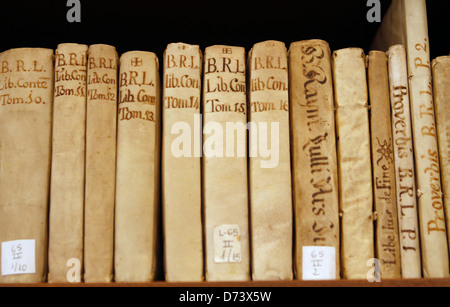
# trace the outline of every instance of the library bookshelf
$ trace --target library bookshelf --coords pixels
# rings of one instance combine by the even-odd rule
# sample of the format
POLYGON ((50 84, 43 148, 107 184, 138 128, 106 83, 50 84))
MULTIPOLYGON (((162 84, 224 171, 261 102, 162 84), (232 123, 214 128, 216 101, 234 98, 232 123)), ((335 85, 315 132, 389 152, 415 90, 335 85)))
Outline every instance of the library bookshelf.
MULTIPOLYGON (((8 17, 2 20, 0 24, 11 31, 2 41, 2 49, 22 47, 25 43, 29 46, 55 48, 59 42, 68 41, 90 44, 100 41, 116 46, 119 54, 131 50, 146 50, 155 52, 160 58, 161 64, 164 49, 168 43, 179 41, 199 44, 202 49, 212 44, 227 44, 245 47, 248 52, 253 44, 268 39, 275 39, 285 42, 287 47, 292 42, 306 39, 319 38, 329 42, 332 50, 350 47, 361 47, 368 53, 379 24, 367 22, 366 15, 368 9, 366 2, 361 0, 343 1, 326 0, 313 2, 304 0, 302 13, 290 8, 298 5, 298 1, 277 0, 277 8, 269 7, 265 0, 257 6, 251 2, 244 4, 234 0, 230 2, 230 9, 225 9, 217 13, 216 20, 233 17, 233 23, 218 23, 211 27, 202 27, 207 20, 206 16, 201 15, 199 7, 207 5, 208 1, 194 1, 191 7, 184 7, 184 13, 197 22, 183 23, 179 14, 168 24, 159 16, 150 22, 143 18, 151 8, 135 0, 128 1, 130 6, 143 5, 131 23, 117 23, 123 5, 116 0, 86 3, 86 15, 80 25, 69 25, 64 18, 66 7, 55 7, 53 1, 43 5, 37 12, 25 12, 17 7, 5 10, 9 12, 8 17), (153 39, 135 39, 146 34, 145 27, 152 27, 159 23, 165 23, 168 27, 154 35, 153 39), (35 15, 40 15, 40 24, 16 23, 19 12, 24 14, 20 20, 31 19, 35 15), (92 21, 104 6, 108 6, 108 14, 111 18, 101 17, 102 27, 98 27, 98 21, 92 21), (109 28, 109 32, 102 32, 102 28, 109 28), (271 23, 263 22, 270 16, 271 23), (240 8, 233 11, 232 6, 240 8), (131 31, 137 35, 128 35, 131 31)), ((407 279, 385 280, 371 283, 365 280, 298 281, 196 282, 168 282, 160 280, 146 283, 70 283, 0 284, 0 287, 172 287, 220 287, 233 288, 254 287, 265 288, 288 287, 450 287, 450 278, 440 279, 425 279, 407 279)), ((447 1, 428 1, 429 31, 432 58, 449 53, 450 49, 447 35, 449 27, 447 1)), ((181 1, 159 1, 154 7, 161 11, 168 10, 181 1)), ((383 15, 390 4, 391 0, 381 0, 383 15)))
POLYGON ((382 288, 401 287, 450 287, 450 278, 444 279, 409 279, 383 280, 380 282, 369 282, 366 280, 345 280, 323 281, 259 281, 237 282, 172 282, 158 281, 146 283, 56 283, 17 284, 0 284, 0 287, 43 287, 47 288, 62 287, 145 287, 158 288, 162 287, 185 288, 275 288, 290 288, 294 287, 301 288, 322 287, 326 288, 343 287, 382 288))

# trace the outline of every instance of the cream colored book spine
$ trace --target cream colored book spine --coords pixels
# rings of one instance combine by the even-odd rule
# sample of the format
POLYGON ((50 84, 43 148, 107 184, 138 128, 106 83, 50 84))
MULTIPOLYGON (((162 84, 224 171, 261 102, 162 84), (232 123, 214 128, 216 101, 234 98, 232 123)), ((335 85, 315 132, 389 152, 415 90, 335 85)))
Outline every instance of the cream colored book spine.
POLYGON ((444 202, 446 217, 448 238, 450 241, 450 56, 443 56, 434 59, 432 63, 433 83, 435 106, 435 111, 437 132, 439 148, 440 166, 443 192, 444 196, 444 202))
POLYGON ((243 47, 223 46, 218 45, 206 48, 204 64, 203 127, 203 178, 202 189, 204 204, 205 260, 205 272, 207 281, 244 281, 250 279, 249 227, 247 169, 247 133, 246 126, 247 120, 245 64, 245 51, 243 47))
POLYGON ((87 106, 86 115, 86 156, 85 181, 84 268, 84 282, 111 282, 113 271, 114 219, 116 155, 117 92, 118 54, 113 46, 99 44, 90 46, 88 52, 87 106))
POLYGON ((284 43, 276 41, 265 41, 254 45, 249 54, 247 67, 249 71, 249 119, 252 126, 250 134, 249 189, 250 194, 252 267, 252 274, 253 280, 291 280, 293 276, 292 263, 293 233, 293 217, 290 164, 290 143, 288 74, 287 51, 284 43))
POLYGON ((47 277, 47 237, 51 152, 51 131, 54 75, 53 62, 53 50, 40 48, 21 48, 6 51, 0 54, 0 194, 0 252, 1 258, 0 283, 37 283, 45 281, 47 277))
POLYGON ((406 40, 405 33, 405 23, 404 4, 404 0, 392 0, 391 4, 386 13, 372 43, 372 50, 379 50, 387 52, 390 47, 397 44, 405 44, 406 40))
POLYGON ((365 55, 362 49, 356 48, 348 48, 333 52, 332 65, 334 77, 334 83, 336 110, 336 126, 338 141, 338 157, 341 218, 341 243, 342 275, 344 279, 366 279, 369 270, 367 264, 374 256, 374 235, 372 179, 368 103, 365 55))
POLYGON ((83 230, 85 167, 85 142, 87 55, 88 46, 68 43, 58 45, 55 57, 55 82, 53 116, 51 182, 50 195, 49 230, 49 268, 48 281, 61 283, 68 282, 78 282, 82 281, 83 245, 83 230))
POLYGON ((436 134, 436 126, 434 112, 433 93, 431 75, 430 46, 429 42, 426 4, 426 0, 394 0, 386 16, 374 41, 374 47, 386 50, 393 44, 404 44, 406 48, 413 133, 416 177, 420 229, 423 276, 432 278, 449 277, 449 270, 447 234, 439 166, 439 158, 436 134))
POLYGON ((373 173, 374 197, 374 202, 376 213, 376 257, 380 262, 380 274, 381 279, 399 279, 401 275, 400 247, 399 240, 397 210, 396 183, 391 118, 390 98, 388 66, 388 60, 386 54, 380 51, 371 51, 368 57, 368 84, 371 110, 370 114, 371 128, 372 165, 373 173))
POLYGON ((395 167, 396 173, 396 191, 401 252, 402 274, 402 278, 422 278, 421 265, 420 242, 416 193, 415 171, 414 160, 409 92, 406 57, 406 52, 403 45, 393 45, 388 52, 388 64, 390 88, 392 123, 395 167))
POLYGON ((180 43, 168 44, 164 56, 163 106, 162 107, 163 122, 162 139, 162 201, 163 215, 165 280, 171 282, 195 282, 203 281, 203 242, 201 180, 201 119, 200 114, 201 100, 202 54, 199 46, 180 43))
POLYGON ((117 161, 116 176, 114 265, 115 282, 149 282, 154 280, 156 261, 157 224, 158 220, 159 182, 160 118, 159 114, 160 96, 159 68, 158 59, 154 53, 139 51, 130 51, 121 55, 120 62, 117 131, 117 161))
POLYGON ((405 33, 408 64, 410 99, 411 108, 415 159, 421 244, 423 277, 428 278, 438 278, 449 277, 449 255, 445 217, 441 183, 435 118, 431 74, 430 47, 428 34, 426 4, 425 0, 404 0, 405 16, 405 33))
POLYGON ((292 43, 289 50, 290 95, 291 105, 291 142, 293 178, 293 191, 295 210, 295 224, 296 234, 295 258, 296 278, 301 279, 340 279, 340 233, 337 161, 333 83, 331 67, 331 52, 327 42, 319 40, 309 40, 292 43), (320 259, 316 259, 318 255, 323 255, 320 259))

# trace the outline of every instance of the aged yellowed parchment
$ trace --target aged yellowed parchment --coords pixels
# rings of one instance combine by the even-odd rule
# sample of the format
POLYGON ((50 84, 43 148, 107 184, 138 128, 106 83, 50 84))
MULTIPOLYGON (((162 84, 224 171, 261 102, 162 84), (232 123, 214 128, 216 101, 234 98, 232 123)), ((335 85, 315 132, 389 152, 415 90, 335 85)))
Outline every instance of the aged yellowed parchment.
POLYGON ((253 280, 289 280, 293 278, 292 261, 293 235, 293 217, 290 164, 290 143, 288 75, 287 50, 284 43, 276 41, 265 41, 254 45, 248 56, 249 82, 249 118, 252 128, 250 135, 250 145, 249 184, 251 213, 252 273, 253 280))
POLYGON ((374 204, 376 212, 376 256, 380 263, 380 274, 382 279, 399 279, 401 275, 400 249, 398 229, 395 166, 392 132, 388 66, 387 64, 388 60, 386 54, 381 51, 371 51, 368 57, 368 86, 371 110, 370 114, 371 128, 372 165, 373 173, 374 197, 374 204))
POLYGON ((88 45, 65 43, 57 46, 55 58, 55 83, 53 117, 53 130, 50 199, 49 224, 49 266, 48 281, 62 283, 82 280, 83 248, 84 193, 85 173, 85 146, 87 62, 88 45), (68 280, 67 273, 73 266, 73 271, 68 280))
POLYGON ((336 125, 338 141, 338 159, 339 171, 340 205, 342 217, 341 224, 341 244, 342 274, 344 279, 366 279, 368 270, 367 263, 374 258, 374 234, 372 180, 368 102, 365 55, 362 49, 356 48, 348 48, 333 52, 332 65, 334 76, 334 83, 336 110, 336 125))
POLYGON ((114 272, 115 282, 148 282, 154 280, 156 261, 156 251, 159 190, 160 122, 159 110, 160 98, 159 66, 157 57, 153 52, 131 51, 121 55, 120 62, 119 87, 117 129, 117 159, 116 182, 114 272))
POLYGON ((394 155, 396 176, 396 192, 398 215, 401 252, 402 274, 402 278, 418 278, 422 277, 418 216, 416 194, 415 169, 414 160, 411 115, 407 69, 406 51, 404 45, 394 45, 388 49, 388 65, 390 89, 392 126, 393 136, 394 155))
POLYGON ((444 194, 444 202, 446 217, 448 238, 450 238, 450 56, 443 56, 435 59, 432 63, 434 97, 435 101, 435 111, 440 160, 440 166, 443 192, 444 194))
POLYGON ((85 212, 84 261, 85 271, 84 282, 112 282, 113 267, 114 221, 116 154, 117 93, 118 55, 113 46, 99 44, 90 46, 88 52, 87 106, 86 125, 85 212))
POLYGON ((205 272, 207 281, 237 281, 250 280, 249 223, 247 165, 247 132, 246 127, 247 119, 245 66, 246 62, 244 48, 238 47, 216 45, 205 49, 203 96, 203 184, 204 218, 205 226, 205 272))
POLYGON ((0 54, 1 69, 0 104, 0 242, 1 267, 0 283, 37 283, 45 281, 47 273, 47 237, 51 150, 51 120, 52 116, 54 75, 53 62, 53 50, 38 48, 21 48, 6 51, 0 54))
POLYGON ((296 278, 301 279, 340 279, 340 257, 339 210, 337 162, 333 84, 333 80, 331 68, 331 52, 327 42, 319 40, 309 40, 292 43, 289 50, 289 58, 292 142, 291 149, 293 161, 293 190, 295 209, 296 240, 295 257, 296 278), (318 255, 322 256, 319 260, 318 255))

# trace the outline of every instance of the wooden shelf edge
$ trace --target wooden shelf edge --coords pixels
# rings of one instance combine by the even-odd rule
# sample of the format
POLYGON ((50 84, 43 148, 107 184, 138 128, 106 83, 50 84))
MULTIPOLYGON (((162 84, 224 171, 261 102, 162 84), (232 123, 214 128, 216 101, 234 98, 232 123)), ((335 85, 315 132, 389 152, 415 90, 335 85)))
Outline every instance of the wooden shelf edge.
POLYGON ((351 280, 317 281, 259 281, 237 282, 173 282, 157 281, 145 283, 137 283, 133 282, 127 283, 116 282, 108 283, 22 283, 0 284, 0 287, 190 287, 194 288, 205 287, 225 287, 229 288, 252 287, 270 288, 281 287, 450 287, 450 279, 415 279, 393 280, 383 280, 380 282, 371 283, 366 280, 351 280))

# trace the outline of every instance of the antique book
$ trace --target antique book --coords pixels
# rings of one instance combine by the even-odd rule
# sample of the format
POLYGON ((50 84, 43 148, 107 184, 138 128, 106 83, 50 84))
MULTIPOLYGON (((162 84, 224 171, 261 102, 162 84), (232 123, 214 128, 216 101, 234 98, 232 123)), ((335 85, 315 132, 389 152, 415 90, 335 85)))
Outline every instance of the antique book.
POLYGON ((396 194, 401 253, 402 278, 422 278, 421 265, 420 242, 416 193, 415 173, 410 105, 407 69, 406 51, 403 45, 395 45, 389 48, 388 54, 388 65, 390 89, 393 142, 394 159, 396 178, 396 194))
POLYGON ((284 43, 276 41, 265 41, 254 45, 248 56, 249 90, 249 118, 250 122, 249 139, 249 188, 251 220, 252 280, 289 280, 293 279, 292 260, 293 236, 293 217, 290 164, 290 143, 288 75, 287 50, 284 43))
MULTIPOLYGON (((408 62, 410 93, 410 99, 412 114, 412 120, 418 201, 420 227, 423 276, 427 278, 438 278, 449 277, 449 256, 446 225, 442 193, 440 169, 433 98, 429 48, 425 32, 421 32, 416 26, 407 31, 410 36, 417 35, 415 39, 408 43, 408 62)), ((421 15, 411 14, 410 22, 421 17, 421 15)))
POLYGON ((327 42, 320 40, 308 40, 291 43, 289 51, 289 77, 291 108, 291 141, 293 184, 293 194, 295 213, 295 261, 296 277, 303 280, 316 279, 340 279, 340 232, 337 162, 333 82, 331 67, 331 52, 327 42))
POLYGON ((338 162, 341 220, 341 257, 342 275, 344 279, 366 279, 368 269, 367 262, 374 258, 374 235, 372 179, 368 101, 365 55, 362 49, 356 48, 348 48, 333 52, 332 67, 334 79, 334 86, 336 110, 336 129, 338 140, 338 162))
POLYGON ((389 49, 389 44, 399 43, 405 45, 407 54, 410 102, 411 106, 412 124, 418 203, 423 276, 432 278, 449 277, 449 270, 447 233, 442 195, 434 107, 431 74, 430 45, 428 34, 426 0, 394 0, 374 42, 374 47, 383 50, 389 49))
POLYGON ((203 125, 202 192, 204 204, 205 260, 205 275, 207 281, 244 281, 250 279, 249 224, 247 170, 247 140, 246 71, 245 49, 240 47, 216 45, 206 48, 204 64, 203 103, 203 125))
POLYGON ((447 226, 448 239, 450 240, 450 56, 443 56, 435 58, 432 63, 433 83, 435 105, 436 127, 438 139, 441 175, 444 200, 444 204, 447 226))
POLYGON ((84 45, 66 43, 58 45, 55 55, 55 76, 53 118, 51 179, 50 192, 49 230, 49 264, 48 282, 62 282, 82 281, 83 245, 83 230, 85 167, 85 135, 86 103, 87 57, 88 46, 84 45), (68 262, 71 258, 79 263, 73 267, 74 271, 71 275, 67 276, 69 269, 68 262))
POLYGON ((38 283, 47 279, 48 210, 51 156, 51 131, 54 75, 53 62, 53 50, 41 48, 21 48, 8 50, 0 54, 1 69, 0 74, 0 185, 0 250, 1 260, 0 283, 38 283))
POLYGON ((99 44, 89 46, 88 55, 87 100, 86 121, 85 201, 84 244, 84 282, 112 282, 113 264, 115 187, 116 153, 117 94, 117 80, 118 56, 114 46, 99 44))
POLYGON ((148 282, 154 279, 156 266, 159 189, 160 125, 160 96, 159 65, 157 56, 152 52, 132 51, 121 55, 119 63, 119 85, 117 129, 117 153, 115 210, 114 249, 114 277, 116 282, 148 282))
POLYGON ((380 51, 371 51, 368 57, 368 84, 370 104, 371 140, 374 195, 374 205, 376 212, 376 241, 375 245, 376 253, 376 257, 380 262, 380 275, 381 279, 397 279, 401 277, 400 245, 399 240, 397 212, 396 182, 392 132, 388 65, 388 60, 386 54, 380 51))
POLYGON ((163 227, 164 237, 164 254, 165 280, 171 282, 203 281, 203 238, 202 215, 201 182, 201 135, 202 131, 200 114, 201 100, 202 54, 199 46, 180 43, 172 43, 167 46, 164 56, 163 104, 162 109, 163 122, 162 131, 162 155, 161 159, 163 227))
POLYGON ((449 254, 446 233, 446 227, 442 195, 436 129, 432 88, 430 57, 430 48, 428 36, 426 8, 425 0, 409 0, 404 3, 405 15, 405 32, 408 63, 411 108, 412 112, 412 120, 418 201, 420 227, 423 276, 433 278, 449 277, 449 254))
MULTIPOLYGON (((392 0, 391 4, 388 9, 385 15, 372 43, 372 50, 388 51, 391 46, 399 44, 405 44, 406 40, 404 35, 405 29, 405 17, 404 0, 392 0)), ((418 0, 424 2, 425 4, 425 0, 418 0)), ((415 2, 416 0, 410 1, 415 2)))

